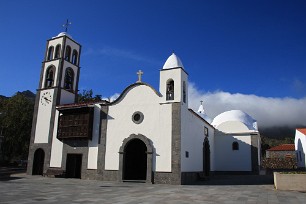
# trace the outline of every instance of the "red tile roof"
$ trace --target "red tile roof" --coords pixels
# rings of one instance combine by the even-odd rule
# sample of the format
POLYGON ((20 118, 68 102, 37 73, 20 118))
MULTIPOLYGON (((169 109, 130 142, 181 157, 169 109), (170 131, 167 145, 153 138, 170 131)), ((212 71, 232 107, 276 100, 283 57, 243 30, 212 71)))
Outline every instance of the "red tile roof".
POLYGON ((293 144, 281 144, 283 145, 276 146, 269 149, 266 151, 295 151, 295 145, 293 144))
POLYGON ((306 128, 298 128, 297 130, 305 135, 306 135, 306 128))

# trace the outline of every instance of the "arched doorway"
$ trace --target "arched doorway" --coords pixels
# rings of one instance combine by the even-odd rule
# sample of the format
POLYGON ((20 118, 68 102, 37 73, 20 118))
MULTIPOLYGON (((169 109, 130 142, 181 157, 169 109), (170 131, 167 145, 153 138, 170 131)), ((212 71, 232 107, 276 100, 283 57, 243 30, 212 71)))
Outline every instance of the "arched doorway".
POLYGON ((36 150, 34 154, 34 159, 33 164, 32 175, 43 175, 44 161, 45 154, 43 149, 40 148, 36 150))
POLYGON ((144 142, 139 139, 133 139, 127 143, 124 149, 124 158, 123 165, 124 163, 123 174, 123 180, 146 180, 147 166, 147 148, 144 142))
POLYGON ((205 176, 209 176, 210 170, 210 149, 209 140, 206 138, 205 137, 203 148, 203 168, 204 174, 205 176))

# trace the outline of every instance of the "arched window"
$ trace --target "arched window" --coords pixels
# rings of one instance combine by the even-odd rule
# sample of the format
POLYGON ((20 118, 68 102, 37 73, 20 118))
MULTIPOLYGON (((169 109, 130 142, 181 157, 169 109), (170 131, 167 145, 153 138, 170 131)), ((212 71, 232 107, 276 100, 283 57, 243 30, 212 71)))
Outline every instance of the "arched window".
POLYGON ((75 50, 73 50, 72 59, 72 63, 75 65, 77 65, 78 56, 78 52, 75 50))
POLYGON ((238 142, 233 142, 232 145, 232 150, 239 150, 239 146, 238 142))
POLYGON ((72 68, 67 68, 65 73, 64 86, 65 89, 68 90, 72 91, 73 89, 73 88, 74 72, 72 68))
POLYGON ((53 58, 53 53, 54 47, 52 46, 50 46, 48 50, 47 59, 48 60, 52 60, 53 58))
POLYGON ((70 61, 71 53, 71 47, 70 46, 66 46, 65 59, 65 60, 70 61))
POLYGON ((186 84, 184 80, 183 83, 183 102, 186 103, 186 84))
POLYGON ((166 100, 174 100, 174 81, 171 79, 167 81, 166 94, 166 100))
POLYGON ((54 67, 49 67, 46 72, 45 81, 45 88, 48 88, 53 86, 54 82, 54 67))
POLYGON ((59 44, 58 44, 55 49, 55 59, 61 58, 60 57, 61 45, 59 44))

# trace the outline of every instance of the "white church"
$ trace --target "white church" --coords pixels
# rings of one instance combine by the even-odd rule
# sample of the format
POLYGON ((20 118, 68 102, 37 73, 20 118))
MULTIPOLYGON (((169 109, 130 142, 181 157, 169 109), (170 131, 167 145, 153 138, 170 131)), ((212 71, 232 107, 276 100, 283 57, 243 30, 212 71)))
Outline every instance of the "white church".
POLYGON ((257 128, 257 122, 249 115, 239 110, 234 110, 222 113, 210 122, 201 104, 198 113, 188 108, 188 68, 184 67, 179 57, 173 53, 165 62, 160 71, 160 82, 158 90, 141 80, 142 71, 138 72, 138 82, 131 84, 127 84, 126 88, 114 102, 104 101, 88 103, 77 103, 77 97, 80 74, 80 61, 81 45, 74 40, 69 34, 63 32, 47 41, 46 53, 42 66, 39 85, 37 91, 29 152, 27 173, 33 175, 50 175, 70 178, 93 179, 109 181, 132 181, 165 184, 187 184, 214 174, 258 174, 260 165, 260 135, 257 128))

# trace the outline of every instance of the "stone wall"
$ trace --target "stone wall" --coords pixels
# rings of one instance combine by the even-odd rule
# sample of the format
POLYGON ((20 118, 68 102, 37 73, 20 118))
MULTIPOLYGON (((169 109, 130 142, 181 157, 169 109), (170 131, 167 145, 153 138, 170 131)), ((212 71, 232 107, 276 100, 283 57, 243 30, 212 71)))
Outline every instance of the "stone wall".
POLYGON ((301 191, 305 191, 306 193, 306 174, 291 174, 274 172, 274 184, 276 189, 279 190, 290 190, 301 191))

